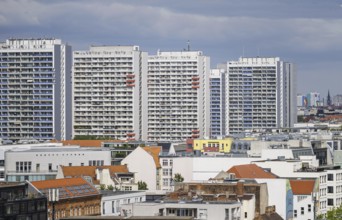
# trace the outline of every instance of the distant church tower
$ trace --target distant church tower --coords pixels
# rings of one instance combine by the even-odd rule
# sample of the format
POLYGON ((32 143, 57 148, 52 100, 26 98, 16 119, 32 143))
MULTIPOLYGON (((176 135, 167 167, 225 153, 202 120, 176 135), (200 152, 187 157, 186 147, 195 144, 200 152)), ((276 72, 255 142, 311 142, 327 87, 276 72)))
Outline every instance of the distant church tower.
POLYGON ((327 106, 331 106, 332 104, 330 95, 330 91, 328 89, 327 102, 327 106))

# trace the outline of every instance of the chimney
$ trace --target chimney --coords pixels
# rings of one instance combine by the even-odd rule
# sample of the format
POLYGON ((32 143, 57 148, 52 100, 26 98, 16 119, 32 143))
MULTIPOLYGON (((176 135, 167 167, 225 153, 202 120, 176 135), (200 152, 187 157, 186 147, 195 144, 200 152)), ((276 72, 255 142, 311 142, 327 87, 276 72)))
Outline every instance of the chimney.
POLYGON ((270 216, 270 215, 275 213, 275 206, 267 206, 265 210, 265 214, 268 216, 270 216))
POLYGON ((245 181, 243 180, 239 180, 237 183, 237 187, 236 192, 237 196, 243 196, 244 194, 244 183, 245 181))

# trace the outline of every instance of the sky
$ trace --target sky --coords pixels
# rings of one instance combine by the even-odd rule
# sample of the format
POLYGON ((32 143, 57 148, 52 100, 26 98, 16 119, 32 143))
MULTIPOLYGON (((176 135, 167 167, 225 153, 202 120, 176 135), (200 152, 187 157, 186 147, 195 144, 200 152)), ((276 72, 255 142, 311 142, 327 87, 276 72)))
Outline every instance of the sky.
POLYGON ((279 57, 283 60, 295 63, 297 71, 297 92, 305 94, 311 91, 317 91, 325 98, 329 89, 331 95, 342 94, 342 32, 342 0, 0 0, 0 41, 4 41, 9 38, 42 38, 47 37, 58 38, 72 46, 74 50, 88 50, 91 45, 139 45, 140 49, 154 55, 158 49, 162 51, 178 51, 188 47, 186 42, 190 42, 191 50, 200 50, 206 55, 211 57, 211 67, 215 68, 217 64, 238 59, 242 56, 247 57, 279 57))

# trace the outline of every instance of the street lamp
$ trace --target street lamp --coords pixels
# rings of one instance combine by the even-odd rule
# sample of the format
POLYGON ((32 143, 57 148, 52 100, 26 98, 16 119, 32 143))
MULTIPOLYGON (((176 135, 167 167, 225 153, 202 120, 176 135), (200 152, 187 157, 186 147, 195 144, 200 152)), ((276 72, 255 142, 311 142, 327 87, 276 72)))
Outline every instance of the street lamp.
POLYGON ((59 201, 59 189, 49 189, 48 194, 48 198, 49 202, 53 203, 52 204, 52 220, 55 220, 55 203, 59 201))

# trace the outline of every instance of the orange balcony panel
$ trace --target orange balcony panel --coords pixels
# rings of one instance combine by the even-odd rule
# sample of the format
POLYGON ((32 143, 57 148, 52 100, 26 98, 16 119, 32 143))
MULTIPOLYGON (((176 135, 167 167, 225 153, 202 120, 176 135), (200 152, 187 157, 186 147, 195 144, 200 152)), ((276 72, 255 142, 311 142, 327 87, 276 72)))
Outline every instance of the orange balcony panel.
POLYGON ((128 79, 130 80, 126 80, 126 83, 134 83, 136 81, 133 79, 128 79))
POLYGON ((192 85, 199 85, 201 83, 197 81, 194 82, 192 82, 192 85))
POLYGON ((134 78, 136 76, 133 74, 127 74, 126 76, 129 78, 134 78))
POLYGON ((192 138, 199 138, 199 134, 192 134, 192 138))
POLYGON ((192 133, 199 133, 201 131, 199 130, 193 130, 192 133))
POLYGON ((135 133, 127 133, 127 136, 131 136, 129 137, 135 136, 135 133))
POLYGON ((192 77, 192 80, 196 81, 194 80, 199 80, 201 78, 199 77, 192 77))
POLYGON ((134 87, 136 85, 134 84, 126 84, 126 86, 130 87, 134 87))
POLYGON ((135 141, 135 138, 127 138, 127 141, 135 141))
POLYGON ((192 86, 193 89, 198 89, 200 87, 198 86, 192 86))

